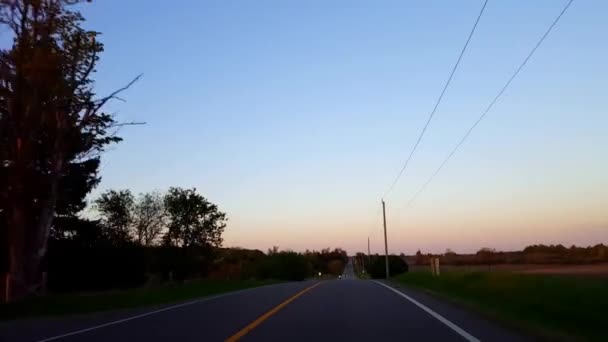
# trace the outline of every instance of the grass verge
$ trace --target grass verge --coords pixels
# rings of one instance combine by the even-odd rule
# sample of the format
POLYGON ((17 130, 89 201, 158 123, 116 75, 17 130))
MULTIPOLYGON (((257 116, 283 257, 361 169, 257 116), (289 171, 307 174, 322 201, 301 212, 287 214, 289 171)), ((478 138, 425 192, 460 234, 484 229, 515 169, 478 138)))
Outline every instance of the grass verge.
POLYGON ((58 316, 139 307, 183 301, 188 299, 201 297, 248 288, 277 283, 279 281, 261 280, 201 280, 183 284, 149 288, 141 288, 129 290, 88 294, 50 295, 22 300, 14 303, 0 304, 0 321, 4 321, 22 318, 50 316, 58 316))
POLYGON ((361 272, 357 272, 356 274, 357 278, 362 279, 371 279, 371 278, 368 273, 361 272))
POLYGON ((606 326, 605 310, 608 306, 608 279, 583 277, 486 272, 446 272, 435 278, 428 272, 410 272, 394 278, 400 283, 427 290, 431 292, 467 305, 480 312, 512 324, 542 337, 553 339, 570 339, 598 341, 608 341, 608 330, 606 326))

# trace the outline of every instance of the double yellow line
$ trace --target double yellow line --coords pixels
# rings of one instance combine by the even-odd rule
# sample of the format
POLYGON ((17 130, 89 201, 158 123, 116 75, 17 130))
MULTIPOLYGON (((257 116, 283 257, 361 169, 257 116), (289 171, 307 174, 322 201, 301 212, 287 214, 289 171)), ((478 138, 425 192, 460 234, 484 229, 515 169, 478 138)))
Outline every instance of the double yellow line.
POLYGON ((235 334, 225 340, 227 342, 236 342, 248 333, 289 304, 307 292, 311 290, 317 286, 321 284, 321 282, 318 282, 309 287, 306 288, 297 293, 278 305, 273 308, 242 329, 235 334))

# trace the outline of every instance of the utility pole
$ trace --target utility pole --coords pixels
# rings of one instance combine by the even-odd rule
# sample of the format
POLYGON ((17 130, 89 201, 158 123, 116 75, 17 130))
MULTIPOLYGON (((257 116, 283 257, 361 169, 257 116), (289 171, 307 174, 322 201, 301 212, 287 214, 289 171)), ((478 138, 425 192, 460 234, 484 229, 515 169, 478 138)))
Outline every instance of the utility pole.
POLYGON ((385 203, 383 199, 382 200, 383 221, 384 231, 385 252, 385 259, 386 275, 387 280, 390 276, 389 271, 389 261, 388 252, 387 235, 386 224, 385 203))
MULTIPOLYGON (((368 266, 371 262, 370 243, 370 239, 368 235, 367 241, 367 245, 368 249, 367 258, 368 266)), ((366 259, 365 255, 361 258, 364 260, 366 259)), ((364 269, 364 273, 366 273, 366 269, 364 269)))

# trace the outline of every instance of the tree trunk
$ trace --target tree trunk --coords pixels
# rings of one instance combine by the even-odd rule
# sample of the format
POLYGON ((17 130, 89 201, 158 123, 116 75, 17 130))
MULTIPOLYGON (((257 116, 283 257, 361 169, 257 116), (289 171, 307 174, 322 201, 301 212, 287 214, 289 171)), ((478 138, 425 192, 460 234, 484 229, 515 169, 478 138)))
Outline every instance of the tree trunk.
POLYGON ((47 250, 47 245, 54 216, 55 216, 55 205, 56 205, 60 171, 56 171, 52 176, 49 192, 49 194, 41 209, 37 230, 35 235, 36 239, 35 240, 34 251, 38 259, 42 259, 45 255, 47 250))
POLYGON ((13 301, 26 295, 27 289, 24 266, 25 246, 25 238, 26 226, 23 208, 18 205, 19 201, 15 197, 16 203, 12 203, 11 222, 9 229, 8 243, 9 253, 9 281, 7 282, 8 288, 6 291, 7 295, 7 301, 13 301))
POLYGON ((8 229, 7 240, 9 263, 9 280, 7 281, 6 300, 11 301, 23 297, 27 292, 25 272, 24 268, 25 246, 27 230, 25 191, 24 177, 26 170, 23 160, 24 151, 26 148, 24 141, 18 134, 14 138, 14 167, 10 170, 9 179, 9 185, 8 189, 9 193, 7 204, 8 204, 8 229))
MULTIPOLYGON (((40 265, 43 258, 46 254, 47 248, 48 238, 50 234, 50 230, 55 213, 55 208, 60 177, 63 173, 63 164, 64 166, 63 153, 61 152, 62 142, 61 137, 57 137, 54 144, 54 153, 52 159, 52 168, 49 176, 48 191, 48 195, 42 202, 38 218, 38 222, 32 225, 32 232, 29 247, 26 252, 27 259, 26 262, 26 275, 30 292, 37 289, 41 286, 41 278, 40 265)), ((64 126, 63 121, 57 116, 57 127, 60 132, 64 126)))
MULTIPOLYGON (((9 272, 10 276, 8 284, 7 301, 13 301, 24 297, 36 290, 40 283, 40 263, 45 254, 56 202, 59 180, 62 173, 64 162, 58 148, 59 140, 55 144, 56 152, 54 157, 52 169, 50 173, 48 183, 40 186, 46 186, 47 197, 41 200, 39 210, 27 210, 32 208, 30 204, 34 199, 27 195, 25 179, 21 176, 26 172, 26 168, 21 158, 17 158, 14 173, 11 178, 13 186, 11 200, 11 217, 9 225, 8 243, 9 249, 9 272)), ((18 143, 18 153, 23 151, 18 143)))

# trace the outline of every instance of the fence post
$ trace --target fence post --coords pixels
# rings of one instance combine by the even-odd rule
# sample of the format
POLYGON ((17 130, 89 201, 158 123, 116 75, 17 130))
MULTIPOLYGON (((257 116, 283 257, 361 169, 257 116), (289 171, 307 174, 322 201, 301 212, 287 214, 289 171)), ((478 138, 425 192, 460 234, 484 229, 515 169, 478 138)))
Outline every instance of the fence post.
POLYGON ((10 298, 10 282, 11 284, 10 277, 10 272, 6 272, 5 275, 4 289, 5 289, 4 297, 4 301, 7 303, 9 302, 10 298))
POLYGON ((46 294, 47 286, 47 273, 45 270, 43 273, 42 271, 41 281, 41 285, 40 290, 42 294, 46 294))
POLYGON ((439 257, 436 257, 435 260, 435 268, 436 276, 439 276, 440 274, 440 266, 439 257))

